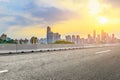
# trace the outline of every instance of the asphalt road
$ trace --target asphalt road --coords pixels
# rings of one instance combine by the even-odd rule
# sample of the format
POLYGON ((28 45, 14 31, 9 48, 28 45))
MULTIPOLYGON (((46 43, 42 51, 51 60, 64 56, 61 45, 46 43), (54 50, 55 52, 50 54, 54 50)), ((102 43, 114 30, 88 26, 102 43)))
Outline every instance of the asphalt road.
POLYGON ((59 51, 53 52, 35 53, 28 54, 10 55, 0 55, 0 80, 120 80, 120 46, 116 46, 118 47, 109 47, 97 48, 83 49, 75 50, 59 51))

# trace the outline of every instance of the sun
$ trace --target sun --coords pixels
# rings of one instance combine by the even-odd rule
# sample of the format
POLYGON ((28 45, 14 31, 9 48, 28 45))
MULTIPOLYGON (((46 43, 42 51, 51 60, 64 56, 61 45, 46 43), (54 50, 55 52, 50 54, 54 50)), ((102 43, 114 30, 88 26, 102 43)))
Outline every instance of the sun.
POLYGON ((100 13, 101 9, 100 2, 97 0, 90 0, 89 3, 89 10, 91 15, 95 15, 100 13))
POLYGON ((99 17, 98 19, 99 23, 103 25, 106 24, 107 24, 108 20, 108 18, 104 17, 99 17))

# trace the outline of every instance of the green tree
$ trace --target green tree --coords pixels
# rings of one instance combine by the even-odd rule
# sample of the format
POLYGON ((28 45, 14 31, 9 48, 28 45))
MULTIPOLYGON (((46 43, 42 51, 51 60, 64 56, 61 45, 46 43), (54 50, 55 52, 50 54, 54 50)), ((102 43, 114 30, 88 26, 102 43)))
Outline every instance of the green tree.
POLYGON ((71 42, 63 40, 59 40, 53 43, 54 44, 74 44, 74 42, 71 42))

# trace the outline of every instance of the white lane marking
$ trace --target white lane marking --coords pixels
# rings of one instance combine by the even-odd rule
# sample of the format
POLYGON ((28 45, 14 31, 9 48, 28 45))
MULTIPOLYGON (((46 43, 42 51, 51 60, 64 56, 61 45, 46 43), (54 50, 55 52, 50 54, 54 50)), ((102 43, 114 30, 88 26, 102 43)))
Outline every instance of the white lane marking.
POLYGON ((7 71, 9 70, 2 70, 1 72, 0 70, 0 74, 5 73, 9 72, 7 71))
POLYGON ((94 54, 100 54, 110 52, 112 50, 108 50, 104 51, 97 52, 94 54))

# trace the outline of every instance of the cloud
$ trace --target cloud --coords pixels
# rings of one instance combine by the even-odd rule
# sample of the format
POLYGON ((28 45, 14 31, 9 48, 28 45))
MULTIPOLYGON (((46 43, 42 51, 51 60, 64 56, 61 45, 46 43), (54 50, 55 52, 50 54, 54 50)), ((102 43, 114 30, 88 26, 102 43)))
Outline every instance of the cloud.
POLYGON ((0 0, 0 2, 10 2, 10 0, 0 0))
MULTIPOLYGON (((69 10, 65 9, 64 10, 59 8, 53 7, 44 6, 44 4, 41 5, 43 6, 40 6, 37 4, 36 3, 37 0, 24 0, 26 1, 20 0, 13 0, 9 2, 8 2, 9 0, 8 1, 4 1, 0 3, 1 7, 1 9, 4 9, 4 11, 0 12, 0 18, 9 19, 7 20, 2 20, 0 23, 1 24, 3 24, 3 26, 12 26, 16 25, 25 26, 35 24, 41 24, 45 23, 52 24, 60 21, 69 19, 70 18, 76 17, 76 15, 79 16, 73 12, 69 10), (11 17, 13 18, 11 21, 11 17)), ((52 0, 48 0, 50 1, 52 0)))
POLYGON ((70 18, 71 18, 75 17, 74 18, 79 16, 75 13, 68 10, 63 10, 53 7, 49 7, 50 8, 35 9, 37 10, 30 11, 33 17, 37 17, 42 18, 46 21, 49 22, 54 22, 52 23, 56 22, 66 20, 70 18))
POLYGON ((105 0, 106 3, 109 3, 114 7, 120 8, 120 0, 105 0))
POLYGON ((0 20, 1 26, 7 27, 14 26, 19 26, 17 25, 21 26, 26 27, 24 26, 30 25, 39 24, 39 23, 43 24, 44 23, 41 18, 36 18, 29 16, 31 15, 26 15, 23 14, 19 15, 6 15, 0 16, 0 20))
POLYGON ((87 2, 90 0, 46 0, 48 1, 44 0, 36 0, 36 2, 39 6, 44 5, 45 6, 54 7, 58 8, 65 9, 73 10, 79 8, 83 5, 85 5, 83 4, 87 2))

